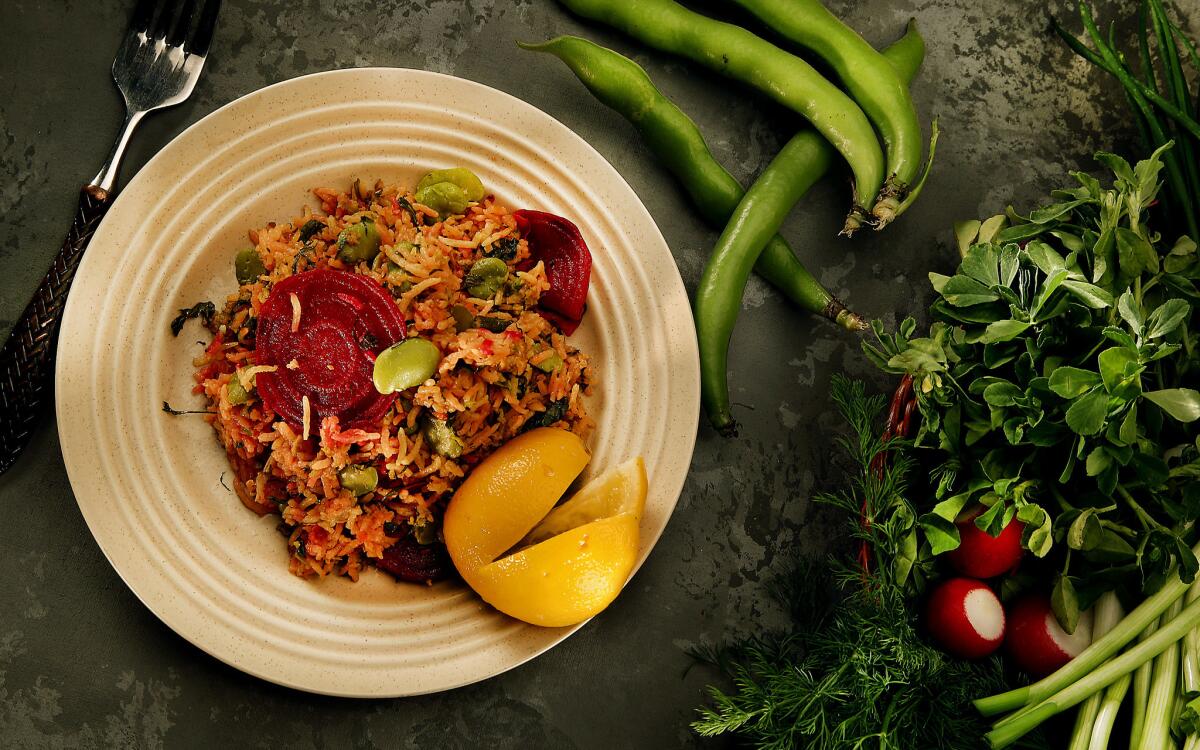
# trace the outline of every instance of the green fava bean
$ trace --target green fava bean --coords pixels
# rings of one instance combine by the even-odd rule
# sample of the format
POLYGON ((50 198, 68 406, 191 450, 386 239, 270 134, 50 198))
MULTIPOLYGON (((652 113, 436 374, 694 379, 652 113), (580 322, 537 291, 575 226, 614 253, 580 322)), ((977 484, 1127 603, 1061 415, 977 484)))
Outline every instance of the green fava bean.
POLYGON ((429 545, 437 542, 437 528, 435 524, 431 522, 422 520, 414 519, 410 524, 414 540, 423 545, 429 545))
POLYGON ((501 289, 508 276, 508 266, 504 261, 493 257, 485 257, 475 262, 466 275, 463 282, 471 296, 480 299, 490 299, 501 289))
POLYGON ((424 421, 423 430, 425 438, 435 452, 450 458, 457 458, 462 455, 464 448, 464 442, 454 431, 452 427, 444 420, 429 418, 424 421))
POLYGON ((437 346, 430 341, 420 338, 409 338, 390 347, 379 354, 374 363, 373 372, 374 385, 379 392, 385 394, 401 391, 421 384, 434 375, 441 359, 441 353, 437 346))
POLYGON ((485 191, 481 181, 475 174, 466 168, 459 167, 432 171, 422 177, 417 186, 418 191, 424 188, 440 183, 450 183, 462 189, 468 201, 478 201, 483 198, 485 191))
POLYGON ((338 258, 344 262, 354 264, 365 261, 372 261, 379 252, 380 238, 377 228, 373 219, 365 216, 356 224, 347 226, 339 233, 337 241, 338 251, 338 258))
POLYGON ((249 398, 249 394, 242 385, 240 379, 236 373, 235 373, 228 383, 227 390, 227 398, 230 404, 237 405, 244 404, 249 398))
POLYGON ((253 283, 262 275, 266 273, 265 267, 255 248, 249 246, 239 251, 235 258, 235 275, 239 284, 246 284, 253 283))
POLYGON ((378 472, 374 467, 357 465, 348 465, 339 472, 339 479, 342 486, 356 496, 361 496, 376 489, 378 482, 378 472))
POLYGON ((469 203, 466 192, 462 187, 450 182, 438 182, 418 189, 414 196, 417 202, 435 210, 443 217, 454 214, 460 214, 465 211, 469 203))

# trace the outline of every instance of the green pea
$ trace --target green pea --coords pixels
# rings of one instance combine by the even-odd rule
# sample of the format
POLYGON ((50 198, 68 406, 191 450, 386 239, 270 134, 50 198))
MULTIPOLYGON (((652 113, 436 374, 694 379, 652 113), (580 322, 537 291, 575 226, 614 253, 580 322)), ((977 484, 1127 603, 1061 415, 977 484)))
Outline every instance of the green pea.
POLYGON ((508 266, 504 261, 493 257, 484 257, 473 264, 464 278, 464 284, 471 296, 481 299, 490 299, 501 289, 508 276, 508 266))
POLYGON ((444 420, 427 417, 424 422, 423 429, 424 436, 433 450, 441 455, 451 458, 456 458, 462 455, 464 444, 463 440, 456 434, 451 426, 444 420))
POLYGON ((458 167, 431 171, 422 177, 417 186, 418 191, 431 185, 442 183, 450 183, 462 189, 468 201, 479 201, 484 197, 485 191, 481 181, 474 173, 465 168, 458 167))
POLYGON ((249 399, 249 395, 247 391, 242 385, 237 373, 235 373, 228 383, 227 390, 227 397, 229 402, 234 405, 244 404, 249 399))
POLYGON ((475 327, 475 317, 466 307, 459 305, 454 305, 450 311, 451 315, 455 322, 456 330, 460 333, 475 327))
POLYGON ((253 283, 262 275, 266 273, 265 267, 255 248, 249 246, 239 251, 235 258, 235 275, 239 284, 246 284, 253 283))
POLYGON ((435 210, 443 217, 464 212, 469 204, 466 192, 463 188, 449 182, 438 182, 419 189, 414 196, 417 202, 435 210))
POLYGON ((534 366, 546 373, 550 373, 555 371, 563 365, 563 358, 556 352, 554 352, 534 366))
POLYGON ((339 472, 339 479, 342 486, 356 496, 361 496, 376 489, 378 482, 378 472, 374 467, 358 465, 348 465, 339 472))
POLYGON ((358 223, 347 226, 339 233, 337 241, 339 259, 348 263, 368 262, 374 259, 379 251, 380 237, 373 218, 364 215, 358 223))
POLYGON ((409 338, 391 346, 379 354, 375 361, 373 369, 373 381, 378 392, 385 394, 401 391, 421 384, 434 375, 441 359, 441 353, 437 346, 428 340, 420 338, 409 338))

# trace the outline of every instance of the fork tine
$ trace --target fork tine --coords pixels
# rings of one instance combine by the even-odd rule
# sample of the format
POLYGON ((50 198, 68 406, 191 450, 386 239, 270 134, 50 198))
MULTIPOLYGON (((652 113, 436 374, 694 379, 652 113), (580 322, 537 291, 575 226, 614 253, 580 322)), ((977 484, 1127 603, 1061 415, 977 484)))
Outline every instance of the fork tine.
POLYGON ((205 0, 195 31, 192 36, 191 42, 188 46, 189 53, 200 56, 206 56, 209 50, 215 29, 220 8, 221 0, 205 0))
POLYGON ((185 0, 182 10, 175 22, 167 37, 167 44, 171 46, 182 46, 187 37, 195 10, 195 0, 185 0))
POLYGON ((149 31, 154 14, 158 4, 155 0, 138 0, 130 19, 129 28, 129 33, 145 32, 149 31))
POLYGON ((148 35, 152 39, 163 39, 170 29, 173 18, 173 13, 171 8, 165 7, 161 7, 166 4, 160 3, 155 18, 148 35))

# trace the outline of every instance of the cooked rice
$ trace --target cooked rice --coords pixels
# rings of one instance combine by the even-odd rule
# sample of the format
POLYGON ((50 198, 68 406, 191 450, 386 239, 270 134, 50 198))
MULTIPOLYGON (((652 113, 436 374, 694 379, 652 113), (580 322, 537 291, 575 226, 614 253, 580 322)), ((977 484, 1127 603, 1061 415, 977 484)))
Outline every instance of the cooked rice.
MULTIPOLYGON (((468 268, 503 239, 519 235, 514 216, 491 196, 469 206, 465 214, 438 220, 436 211, 414 202, 412 194, 378 184, 364 200, 353 192, 324 188, 313 190, 324 215, 305 212, 291 221, 248 232, 267 273, 233 293, 212 321, 213 341, 196 361, 196 391, 206 395, 213 413, 208 417, 235 470, 237 495, 246 506, 260 515, 278 513, 288 546, 290 571, 301 576, 345 575, 356 580, 363 567, 410 531, 408 525, 438 524, 446 502, 471 468, 532 421, 549 421, 546 409, 562 409, 562 418, 552 423, 586 437, 593 427, 582 399, 592 391, 590 361, 536 310, 540 295, 549 288, 542 263, 529 266, 529 249, 522 239, 510 264, 510 281, 492 300, 472 299, 461 286, 468 268), (254 375, 265 370, 253 363, 257 315, 272 286, 290 275, 318 268, 349 270, 375 279, 394 296, 411 335, 431 339, 444 354, 435 377, 401 395, 379 423, 367 429, 344 429, 333 415, 311 425, 307 398, 303 404, 305 420, 299 432, 269 411, 253 391, 254 375), (350 267, 337 258, 336 237, 365 210, 376 216, 382 251, 372 262, 350 267), (457 459, 441 455, 428 446, 421 425, 426 418, 449 420, 464 449, 457 459), (380 480, 377 489, 358 498, 340 484, 339 471, 350 464, 376 467, 380 480), (490 327, 458 331, 450 309, 457 306, 489 319, 490 327), (229 402, 229 383, 236 375, 249 397, 243 404, 229 402), (314 218, 323 226, 302 243, 299 229, 314 218), (563 364, 547 374, 536 366, 558 354, 563 364), (403 202, 406 198, 420 218, 416 226, 403 202)), ((293 295, 293 331, 302 323, 299 302, 293 295)))

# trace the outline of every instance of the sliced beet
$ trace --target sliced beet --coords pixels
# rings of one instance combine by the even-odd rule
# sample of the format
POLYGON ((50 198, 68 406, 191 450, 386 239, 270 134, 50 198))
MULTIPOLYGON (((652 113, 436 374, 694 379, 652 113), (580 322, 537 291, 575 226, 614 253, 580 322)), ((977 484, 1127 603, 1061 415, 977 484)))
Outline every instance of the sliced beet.
POLYGON ((395 400, 396 394, 379 394, 372 381, 374 356, 406 336, 404 320, 392 297, 376 281, 362 275, 330 269, 319 269, 293 275, 276 284, 259 313, 255 358, 258 365, 274 365, 277 371, 258 373, 255 385, 265 405, 294 427, 303 424, 303 397, 308 397, 313 428, 325 417, 337 416, 343 428, 376 425, 395 400), (291 296, 296 296, 301 310, 298 330, 292 331, 294 310, 291 296), (294 360, 295 370, 287 366, 294 360))
POLYGON ((569 335, 578 327, 584 313, 590 279, 591 255, 576 225, 567 219, 550 213, 527 209, 514 212, 518 227, 528 243, 532 259, 544 263, 550 288, 541 296, 540 306, 546 312, 545 316, 569 335))
POLYGON ((410 535, 406 535, 384 551, 382 558, 375 560, 376 566, 403 581, 420 583, 442 580, 450 576, 453 566, 445 547, 440 544, 421 545, 410 535))

